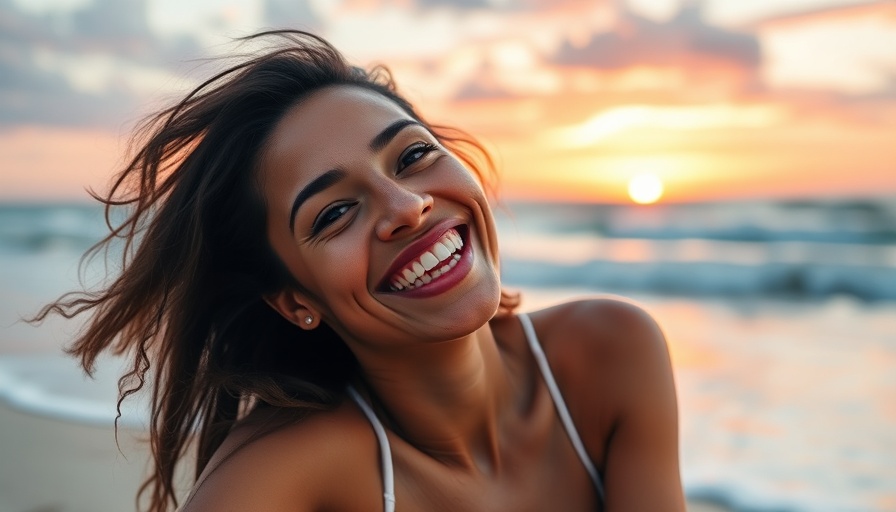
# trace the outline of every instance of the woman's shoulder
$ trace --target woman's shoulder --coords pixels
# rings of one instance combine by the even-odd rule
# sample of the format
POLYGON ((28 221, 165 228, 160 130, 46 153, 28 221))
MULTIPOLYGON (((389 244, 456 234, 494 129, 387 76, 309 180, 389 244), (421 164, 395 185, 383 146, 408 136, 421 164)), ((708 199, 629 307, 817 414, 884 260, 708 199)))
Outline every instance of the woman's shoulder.
POLYGON ((620 358, 647 356, 656 351, 666 353, 666 343, 662 332, 651 315, 638 305, 622 299, 612 298, 595 298, 569 302, 529 313, 545 351, 557 358, 582 361, 583 355, 589 364, 594 364, 596 358, 600 361, 616 361, 620 358))
POLYGON ((604 427, 613 428, 607 422, 613 422, 625 413, 626 409, 640 399, 639 395, 651 386, 645 384, 658 380, 665 380, 670 370, 669 353, 664 335, 651 315, 638 305, 622 299, 612 298, 596 298, 565 303, 530 313, 537 335, 560 386, 570 397, 572 407, 599 412, 604 427))
POLYGON ((577 428, 592 459, 604 475, 606 494, 616 504, 625 503, 630 510, 684 510, 680 481, 678 451, 677 402, 669 352, 664 335, 652 317, 640 307, 626 301, 611 299, 597 299, 570 303, 533 313, 532 319, 577 428))
POLYGON ((253 510, 273 512, 283 510, 311 510, 323 508, 355 509, 352 499, 362 504, 380 495, 378 445, 370 425, 351 400, 345 400, 342 404, 331 410, 314 411, 299 419, 290 419, 290 411, 275 412, 262 418, 251 418, 234 429, 216 453, 205 472, 200 477, 183 511, 206 510, 253 510), (352 493, 346 493, 338 488, 351 481, 352 493))

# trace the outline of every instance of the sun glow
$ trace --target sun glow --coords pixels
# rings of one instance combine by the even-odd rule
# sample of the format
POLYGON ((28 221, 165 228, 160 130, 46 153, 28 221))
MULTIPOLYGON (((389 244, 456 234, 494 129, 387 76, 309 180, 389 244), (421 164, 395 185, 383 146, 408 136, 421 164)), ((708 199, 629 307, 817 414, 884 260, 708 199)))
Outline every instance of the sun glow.
POLYGON ((633 177, 628 183, 628 192, 630 197, 635 203, 642 204, 651 204, 656 202, 663 194, 664 189, 662 181, 654 174, 640 174, 633 177))
POLYGON ((674 131, 688 130, 695 131, 725 128, 759 128, 772 126, 781 122, 785 117, 785 113, 780 107, 760 104, 750 105, 738 105, 725 103, 696 106, 669 107, 646 105, 626 105, 613 108, 600 112, 581 124, 559 128, 550 135, 555 143, 573 147, 584 147, 599 143, 617 134, 640 129, 654 129, 674 131))

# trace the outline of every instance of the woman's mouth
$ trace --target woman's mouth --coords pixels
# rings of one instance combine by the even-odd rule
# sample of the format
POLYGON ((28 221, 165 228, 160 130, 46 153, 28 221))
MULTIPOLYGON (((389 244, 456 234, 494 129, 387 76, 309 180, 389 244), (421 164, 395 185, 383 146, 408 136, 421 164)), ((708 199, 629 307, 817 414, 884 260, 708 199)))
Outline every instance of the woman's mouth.
POLYGON ((456 266, 461 259, 461 251, 464 246, 464 242, 458 231, 453 228, 445 232, 439 240, 389 278, 389 290, 395 292, 415 289, 426 285, 450 273, 456 266))

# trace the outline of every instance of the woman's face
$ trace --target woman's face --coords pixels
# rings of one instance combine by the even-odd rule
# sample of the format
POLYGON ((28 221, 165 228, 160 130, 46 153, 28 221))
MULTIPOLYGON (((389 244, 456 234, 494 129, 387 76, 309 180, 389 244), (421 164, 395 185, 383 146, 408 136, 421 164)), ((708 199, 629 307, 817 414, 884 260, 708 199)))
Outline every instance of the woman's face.
POLYGON ((452 153, 441 146, 433 135, 390 100, 374 92, 354 86, 334 86, 317 91, 290 109, 274 130, 264 152, 260 175, 268 216, 268 235, 273 249, 305 290, 284 292, 296 296, 296 302, 320 316, 349 342, 379 346, 451 339, 471 333, 490 319, 497 307, 500 294, 494 225, 487 199, 480 184, 452 153))

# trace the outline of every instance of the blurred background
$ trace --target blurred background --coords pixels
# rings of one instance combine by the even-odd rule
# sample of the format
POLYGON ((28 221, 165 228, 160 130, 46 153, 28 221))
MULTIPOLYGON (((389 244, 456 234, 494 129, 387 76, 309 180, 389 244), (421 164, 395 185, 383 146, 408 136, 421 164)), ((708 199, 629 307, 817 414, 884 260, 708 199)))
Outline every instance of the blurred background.
MULTIPOLYGON (((387 64, 403 91, 430 121, 458 126, 476 135, 492 150, 500 169, 503 208, 499 211, 504 280, 523 291, 526 310, 578 297, 612 294, 631 298, 657 316, 670 344, 680 400, 683 478, 692 507, 744 511, 896 511, 896 2, 856 0, 206 0, 0 0, 0 402, 0 512, 128 510, 144 467, 146 447, 136 441, 146 420, 139 397, 125 408, 121 454, 111 435, 119 361, 101 360, 96 381, 86 380, 60 349, 79 327, 53 318, 37 329, 17 320, 62 293, 78 287, 78 258, 104 231, 101 210, 91 203, 84 188, 103 190, 126 154, 128 137, 136 120, 179 97, 209 71, 203 59, 228 52, 231 38, 266 28, 299 27, 325 36, 358 65, 387 64)), ((102 261, 84 268, 87 283, 102 278, 102 261)))

